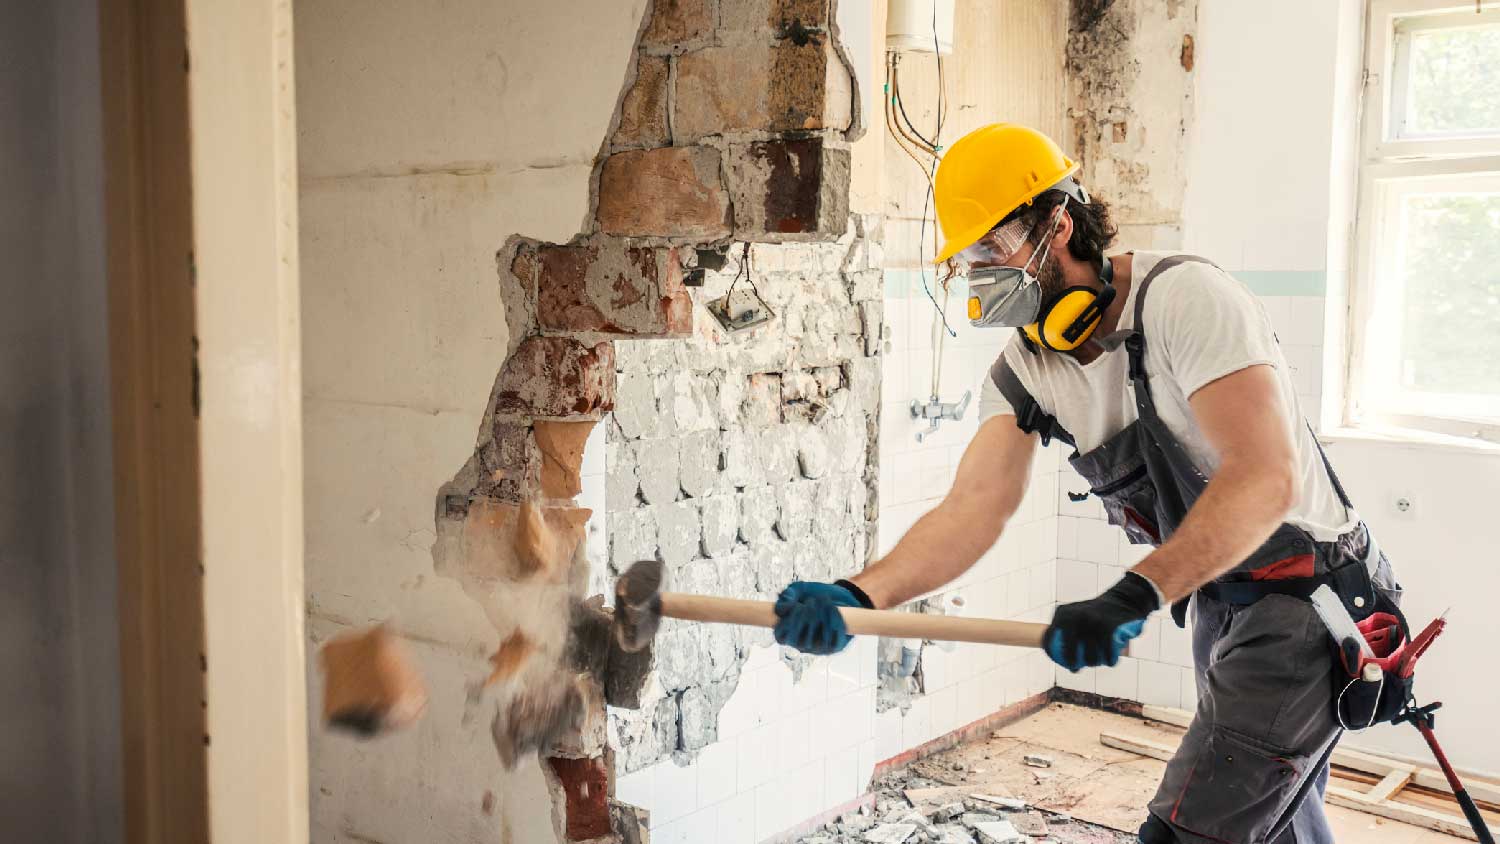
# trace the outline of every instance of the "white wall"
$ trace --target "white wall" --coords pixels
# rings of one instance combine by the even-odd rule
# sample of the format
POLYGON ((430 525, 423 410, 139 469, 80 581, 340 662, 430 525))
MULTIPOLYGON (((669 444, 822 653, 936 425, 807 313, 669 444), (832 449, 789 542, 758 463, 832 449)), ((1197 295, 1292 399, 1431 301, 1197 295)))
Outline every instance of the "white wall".
MULTIPOLYGON (((1304 412, 1316 419, 1323 393, 1324 297, 1338 302, 1336 285, 1343 276, 1341 232, 1328 230, 1342 209, 1329 203, 1330 189, 1350 151, 1339 148, 1349 128, 1337 120, 1353 110, 1339 100, 1335 76, 1358 58, 1335 48, 1358 44, 1358 0, 1319 4, 1269 0, 1259 4, 1207 3, 1200 5, 1198 48, 1199 89, 1196 134, 1191 140, 1185 248, 1222 263, 1262 294, 1295 370, 1304 412)), ((1491 596, 1500 591, 1500 555, 1487 531, 1500 490, 1500 455, 1469 450, 1335 438, 1328 452, 1356 504, 1396 566, 1412 623, 1420 625, 1448 608, 1449 629, 1423 660, 1416 689, 1421 700, 1444 699, 1439 734, 1455 764, 1493 771, 1500 769, 1500 740, 1488 721, 1500 696, 1500 679, 1487 669, 1500 624, 1491 596), (1394 507, 1399 497, 1414 503, 1404 515, 1394 507)), ((1412 728, 1384 726, 1346 739, 1347 744, 1423 756, 1428 755, 1412 728)))
POLYGON ((314 841, 387 840, 554 841, 551 798, 534 760, 510 774, 502 770, 489 736, 489 717, 466 712, 466 682, 485 675, 499 637, 477 604, 454 583, 432 574, 433 511, 436 492, 469 458, 508 338, 494 255, 512 233, 564 242, 579 230, 587 214, 589 172, 615 109, 646 0, 557 4, 532 0, 499 4, 462 0, 441 6, 310 0, 296 7, 305 384, 306 578, 311 648, 348 627, 389 620, 407 635, 429 686, 429 711, 413 729, 372 743, 325 731, 320 727, 321 678, 315 658, 309 658, 312 828, 314 841))

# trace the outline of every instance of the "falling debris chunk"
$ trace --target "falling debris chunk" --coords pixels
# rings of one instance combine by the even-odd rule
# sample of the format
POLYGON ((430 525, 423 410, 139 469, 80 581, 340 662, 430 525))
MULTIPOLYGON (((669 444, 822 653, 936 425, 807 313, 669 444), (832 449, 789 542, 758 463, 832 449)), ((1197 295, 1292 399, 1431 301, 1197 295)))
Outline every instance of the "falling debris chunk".
POLYGON ((882 824, 864 833, 864 840, 873 844, 904 844, 913 834, 917 828, 914 823, 897 823, 895 824, 882 824))
POLYGON ((320 660, 325 676, 323 716, 327 725, 353 731, 367 737, 409 725, 419 717, 425 708, 427 700, 425 685, 397 637, 382 625, 363 631, 344 635, 327 642, 320 651, 320 660))
POLYGON ((1029 766, 1040 768, 1050 768, 1053 763, 1052 757, 1039 754, 1026 754, 1023 758, 1024 763, 1029 766))
POLYGON ((1032 811, 1010 816, 1008 819, 1022 834, 1033 837, 1045 837, 1049 831, 1045 817, 1038 812, 1032 811))
POLYGON ((490 658, 493 669, 485 684, 489 685, 507 679, 515 673, 534 649, 534 645, 520 630, 516 630, 502 642, 497 650, 490 658))
POLYGON ((595 421, 551 421, 539 420, 533 423, 534 438, 542 457, 540 482, 544 496, 551 498, 570 499, 582 492, 580 470, 585 444, 594 426, 595 421))
POLYGON ((1026 844, 1028 838, 1021 834, 1009 820, 997 820, 992 822, 981 824, 976 827, 981 844, 1026 844))

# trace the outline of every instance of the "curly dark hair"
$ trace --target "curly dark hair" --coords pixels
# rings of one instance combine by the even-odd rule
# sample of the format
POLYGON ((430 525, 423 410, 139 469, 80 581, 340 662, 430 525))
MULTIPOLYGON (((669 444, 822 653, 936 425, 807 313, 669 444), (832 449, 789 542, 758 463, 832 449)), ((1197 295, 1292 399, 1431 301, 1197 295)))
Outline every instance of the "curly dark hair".
MULTIPOLYGON (((1117 229, 1111 219, 1109 206, 1100 199, 1094 198, 1087 205, 1071 200, 1065 211, 1072 219, 1074 228, 1068 244, 1069 253, 1077 260, 1093 264, 1102 263, 1104 252, 1117 236, 1117 229)), ((1018 217, 1025 220, 1033 228, 1029 239, 1036 244, 1046 233, 1046 229, 1037 224, 1050 218, 1052 211, 1062 203, 1066 195, 1059 190, 1048 190, 1036 198, 1030 205, 1022 207, 1011 219, 1018 217)))

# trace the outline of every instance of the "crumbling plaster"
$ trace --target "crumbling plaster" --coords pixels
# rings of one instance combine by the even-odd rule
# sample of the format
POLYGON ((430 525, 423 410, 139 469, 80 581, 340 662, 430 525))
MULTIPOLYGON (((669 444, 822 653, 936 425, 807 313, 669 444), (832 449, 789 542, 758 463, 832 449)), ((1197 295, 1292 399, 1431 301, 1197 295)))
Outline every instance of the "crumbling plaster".
POLYGON ((1181 246, 1183 203, 1187 180, 1188 157, 1184 152, 1193 121, 1195 44, 1198 13, 1198 0, 1072 0, 1065 67, 1070 90, 1071 148, 1082 164, 1081 179, 1089 190, 1109 202, 1125 248, 1169 249, 1181 246))

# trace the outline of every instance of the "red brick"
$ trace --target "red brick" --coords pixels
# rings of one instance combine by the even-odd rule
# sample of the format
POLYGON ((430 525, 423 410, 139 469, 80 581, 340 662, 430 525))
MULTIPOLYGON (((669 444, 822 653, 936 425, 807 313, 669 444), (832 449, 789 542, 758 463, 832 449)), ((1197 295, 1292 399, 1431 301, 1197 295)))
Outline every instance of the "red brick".
POLYGON ((565 796, 565 836, 568 841, 584 841, 609 835, 611 831, 609 799, 609 771, 607 761, 602 757, 579 759, 548 757, 547 763, 563 788, 565 796))
POLYGON ((729 157, 729 183, 734 209, 736 239, 767 241, 805 239, 811 236, 840 236, 847 229, 850 164, 848 150, 829 147, 819 138, 772 141, 733 145, 729 157))
POLYGON ((669 48, 701 40, 711 35, 714 28, 714 10, 712 0, 653 0, 652 18, 642 36, 642 44, 654 48, 669 48))
POLYGON ((603 231, 613 235, 674 237, 712 240, 728 236, 728 197, 723 187, 719 153, 712 148, 693 146, 622 152, 608 157, 602 169, 599 188, 598 219, 603 231))
POLYGON ((641 55, 638 62, 636 79, 622 101, 621 118, 612 141, 615 147, 659 147, 668 144, 667 104, 668 62, 666 58, 641 55))
POLYGON ((639 245, 619 238, 602 237, 561 246, 542 247, 539 256, 537 319, 542 328, 551 331, 600 332, 642 337, 686 336, 692 331, 692 302, 682 284, 682 267, 676 248, 639 245))
POLYGON ((549 417, 591 416, 614 409, 614 348, 607 341, 590 346, 570 338, 533 336, 527 338, 505 362, 500 375, 496 409, 499 413, 549 417))
POLYGON ((781 132, 849 128, 852 111, 852 87, 847 70, 836 56, 825 34, 799 44, 795 40, 738 42, 694 51, 678 58, 673 118, 674 141, 683 143, 718 134, 757 131, 781 132))

